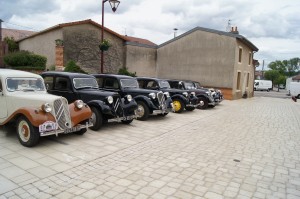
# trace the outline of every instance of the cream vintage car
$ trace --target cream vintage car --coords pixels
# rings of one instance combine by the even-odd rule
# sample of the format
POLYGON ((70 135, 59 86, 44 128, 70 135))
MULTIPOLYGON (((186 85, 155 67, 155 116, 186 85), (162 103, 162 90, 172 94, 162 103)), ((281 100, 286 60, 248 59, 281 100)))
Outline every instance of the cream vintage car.
POLYGON ((52 95, 47 93, 43 79, 40 75, 22 71, 7 69, 0 69, 0 125, 4 125, 8 123, 13 123, 16 127, 18 138, 21 144, 28 147, 32 147, 38 143, 40 136, 57 135, 61 133, 69 133, 73 132, 79 134, 85 133, 88 127, 92 125, 90 121, 92 113, 90 108, 80 100, 75 101, 74 103, 68 104, 68 101, 63 97, 52 95))

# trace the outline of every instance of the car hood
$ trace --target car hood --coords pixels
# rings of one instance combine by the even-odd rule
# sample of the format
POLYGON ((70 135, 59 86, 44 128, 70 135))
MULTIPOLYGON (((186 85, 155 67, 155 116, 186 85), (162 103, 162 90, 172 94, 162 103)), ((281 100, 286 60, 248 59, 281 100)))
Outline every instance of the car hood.
POLYGON ((181 93, 182 95, 182 93, 187 91, 178 89, 167 88, 161 88, 160 90, 164 92, 175 93, 181 93))
POLYGON ((118 96, 118 93, 115 92, 105 91, 97 89, 78 89, 77 92, 83 95, 87 95, 100 96, 104 97, 113 96, 118 96))
POLYGON ((57 96, 42 92, 26 92, 20 91, 7 96, 7 105, 11 107, 13 109, 15 109, 23 107, 34 107, 38 108, 42 106, 44 103, 48 103, 52 105, 55 100, 61 98, 60 96, 57 96))
POLYGON ((153 93, 157 93, 160 91, 147 89, 133 88, 126 88, 124 89, 123 90, 123 91, 130 94, 132 93, 137 95, 138 94, 146 94, 153 93))

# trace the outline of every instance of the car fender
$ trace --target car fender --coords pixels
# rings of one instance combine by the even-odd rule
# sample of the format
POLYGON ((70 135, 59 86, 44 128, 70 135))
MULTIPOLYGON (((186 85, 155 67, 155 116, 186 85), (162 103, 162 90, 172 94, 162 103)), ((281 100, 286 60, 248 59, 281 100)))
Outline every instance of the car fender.
POLYGON ((102 113, 103 114, 110 114, 110 115, 112 114, 111 107, 104 103, 103 101, 99 100, 93 100, 88 102, 87 101, 87 105, 91 107, 95 107, 99 109, 102 113))
POLYGON ((70 104, 69 103, 69 108, 71 119, 73 126, 77 125, 78 124, 83 121, 85 121, 91 118, 92 114, 92 112, 89 106, 86 104, 80 109, 76 107, 74 103, 70 104))
POLYGON ((172 98, 173 101, 175 99, 179 99, 183 101, 185 103, 183 104, 188 104, 188 102, 189 102, 187 98, 182 95, 178 94, 174 94, 176 95, 172 95, 171 99, 172 98))
POLYGON ((25 116, 33 126, 38 127, 40 126, 38 125, 45 123, 43 122, 49 121, 56 122, 55 118, 51 113, 47 113, 45 112, 41 109, 30 107, 24 107, 22 108, 21 108, 12 113, 1 125, 3 125, 13 120, 15 120, 20 116, 25 116))
POLYGON ((151 108, 152 110, 154 107, 154 105, 148 97, 141 95, 137 95, 139 96, 135 96, 134 98, 136 102, 141 101, 145 102, 147 106, 151 108))

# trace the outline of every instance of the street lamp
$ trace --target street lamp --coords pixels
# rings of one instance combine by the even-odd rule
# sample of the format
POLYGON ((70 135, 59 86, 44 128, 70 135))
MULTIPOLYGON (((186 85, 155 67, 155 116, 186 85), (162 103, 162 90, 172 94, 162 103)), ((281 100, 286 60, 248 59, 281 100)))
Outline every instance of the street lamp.
MULTIPOLYGON (((108 1, 109 1, 111 7, 113 12, 115 12, 117 9, 120 3, 120 1, 116 0, 102 0, 102 21, 101 36, 101 43, 103 42, 104 38, 104 3, 108 1)), ((103 50, 101 50, 101 73, 103 73, 104 56, 103 58, 104 55, 103 50)))

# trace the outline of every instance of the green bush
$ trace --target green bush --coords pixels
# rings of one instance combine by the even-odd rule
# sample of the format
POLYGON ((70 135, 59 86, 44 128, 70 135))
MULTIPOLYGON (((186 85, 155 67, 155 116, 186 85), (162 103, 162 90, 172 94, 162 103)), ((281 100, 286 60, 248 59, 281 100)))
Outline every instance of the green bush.
POLYGON ((121 68, 120 68, 118 72, 118 74, 122 75, 133 76, 131 77, 136 77, 136 72, 132 72, 134 73, 127 71, 129 70, 125 67, 121 68))
POLYGON ((86 75, 86 72, 79 67, 81 66, 79 66, 75 63, 76 62, 72 60, 68 62, 64 70, 66 72, 72 72, 81 73, 85 73, 86 75))
POLYGON ((47 58, 43 56, 34 54, 30 52, 26 51, 21 51, 12 53, 9 54, 4 56, 4 61, 7 65, 13 67, 11 68, 16 68, 20 69, 23 67, 37 68, 40 69, 44 70, 46 67, 47 58))

